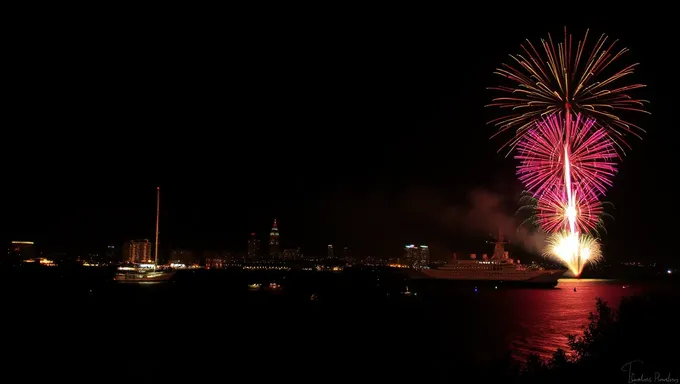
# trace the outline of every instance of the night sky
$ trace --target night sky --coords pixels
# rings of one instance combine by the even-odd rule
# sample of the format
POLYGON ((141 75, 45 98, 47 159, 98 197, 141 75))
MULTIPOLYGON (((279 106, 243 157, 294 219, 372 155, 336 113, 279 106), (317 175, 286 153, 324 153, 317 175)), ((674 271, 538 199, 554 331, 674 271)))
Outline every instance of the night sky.
POLYGON ((471 196, 485 195, 500 199, 505 215, 513 216, 522 187, 514 178, 515 161, 496 152, 504 140, 488 140, 494 130, 485 124, 501 111, 484 107, 494 94, 484 89, 504 81, 491 72, 518 50, 524 38, 559 37, 565 24, 577 38, 590 26, 593 37, 605 32, 632 50, 621 63, 642 62, 633 79, 649 86, 638 94, 650 101, 651 116, 635 115, 634 121, 649 131, 644 140, 630 139, 634 149, 626 156, 607 200, 616 206, 603 238, 606 259, 670 259, 674 250, 676 199, 675 121, 670 117, 677 101, 678 78, 672 71, 675 40, 664 21, 668 12, 641 18, 638 11, 619 16, 592 11, 591 17, 536 17, 539 10, 513 15, 499 10, 500 17, 464 17, 462 13, 425 15, 319 10, 321 16, 310 19, 305 11, 272 9, 255 13, 234 12, 222 19, 158 14, 122 19, 26 26, 19 32, 5 59, 11 63, 6 75, 2 162, 4 185, 2 225, 3 240, 35 240, 41 247, 74 251, 98 250, 134 238, 154 238, 155 186, 162 188, 161 240, 164 247, 245 251, 248 235, 255 231, 263 241, 275 217, 278 221, 283 247, 300 247, 307 253, 323 253, 327 244, 351 247, 359 255, 396 256, 405 243, 430 244, 440 256, 455 251, 492 252, 483 242, 484 225, 465 226, 471 196))

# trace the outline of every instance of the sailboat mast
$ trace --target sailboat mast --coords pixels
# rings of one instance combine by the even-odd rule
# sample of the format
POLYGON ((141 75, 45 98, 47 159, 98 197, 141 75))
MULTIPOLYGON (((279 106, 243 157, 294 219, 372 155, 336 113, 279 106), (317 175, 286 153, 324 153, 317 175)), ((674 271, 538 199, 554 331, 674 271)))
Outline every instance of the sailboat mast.
POLYGON ((155 268, 157 266, 158 258, 158 254, 159 232, 159 224, 160 202, 160 187, 157 187, 157 199, 156 220, 155 245, 154 252, 154 264, 155 268))

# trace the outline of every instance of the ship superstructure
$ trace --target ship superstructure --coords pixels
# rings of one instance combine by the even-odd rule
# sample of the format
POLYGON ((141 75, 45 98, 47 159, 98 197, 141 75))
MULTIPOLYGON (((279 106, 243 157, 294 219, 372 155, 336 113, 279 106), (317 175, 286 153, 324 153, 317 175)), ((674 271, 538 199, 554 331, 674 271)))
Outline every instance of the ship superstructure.
POLYGON ((426 278, 469 281, 504 282, 517 282, 556 285, 558 279, 567 271, 563 270, 547 270, 534 264, 528 265, 523 265, 510 258, 508 252, 504 250, 506 242, 500 232, 497 238, 494 242, 494 251, 490 259, 484 253, 480 261, 475 254, 471 254, 469 259, 465 260, 454 259, 446 265, 433 269, 427 269, 422 271, 426 278))

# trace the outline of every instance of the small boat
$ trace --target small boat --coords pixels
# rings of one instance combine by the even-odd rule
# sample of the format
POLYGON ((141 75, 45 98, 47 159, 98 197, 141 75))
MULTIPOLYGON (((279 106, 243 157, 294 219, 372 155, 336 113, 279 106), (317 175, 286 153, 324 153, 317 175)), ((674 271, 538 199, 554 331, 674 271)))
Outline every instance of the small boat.
POLYGON ((406 286, 406 288, 404 292, 401 292, 401 294, 405 296, 410 296, 414 294, 410 291, 409 290, 408 286, 406 286))
POLYGON ((123 269, 119 268, 119 272, 114 277, 114 281, 121 282, 127 282, 131 283, 140 282, 161 282, 170 280, 174 275, 176 271, 157 270, 146 268, 123 269))
POLYGON ((249 290, 254 291, 260 290, 261 286, 261 284, 255 283, 251 284, 249 284, 248 287, 249 290))
POLYGON ((270 283, 269 284, 268 289, 273 290, 277 290, 281 289, 281 285, 277 283, 273 282, 272 282, 270 283))
POLYGON ((114 281, 120 282, 137 283, 161 282, 170 280, 177 271, 166 269, 158 269, 158 254, 159 232, 160 197, 160 187, 157 187, 157 206, 155 242, 154 253, 155 251, 154 262, 152 265, 133 264, 123 265, 118 268, 118 271, 114 277, 114 281))

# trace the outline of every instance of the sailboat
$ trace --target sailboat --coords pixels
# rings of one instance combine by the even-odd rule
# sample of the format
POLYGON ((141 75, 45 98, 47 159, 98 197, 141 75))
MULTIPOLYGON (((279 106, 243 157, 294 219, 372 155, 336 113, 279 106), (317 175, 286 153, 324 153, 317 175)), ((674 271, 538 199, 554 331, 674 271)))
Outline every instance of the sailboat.
POLYGON ((154 254, 154 263, 152 268, 144 267, 140 265, 128 266, 122 266, 118 268, 118 271, 114 277, 114 280, 119 282, 142 283, 167 281, 174 276, 175 272, 176 271, 160 269, 158 267, 158 255, 159 233, 160 198, 160 187, 157 187, 156 221, 155 243, 154 254))

